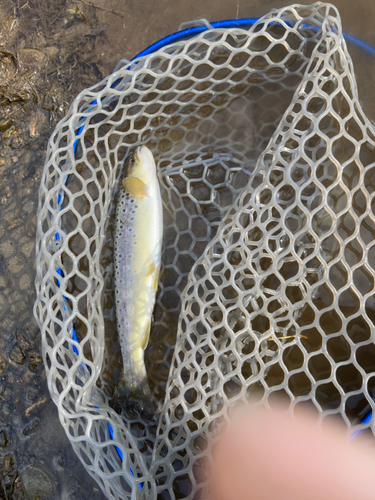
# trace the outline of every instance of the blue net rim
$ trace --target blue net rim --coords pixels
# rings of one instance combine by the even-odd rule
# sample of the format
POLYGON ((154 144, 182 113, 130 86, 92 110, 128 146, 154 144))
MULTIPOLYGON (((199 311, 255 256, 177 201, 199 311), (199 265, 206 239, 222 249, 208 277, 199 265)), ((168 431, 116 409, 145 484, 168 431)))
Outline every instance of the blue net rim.
MULTIPOLYGON (((132 58, 131 61, 145 56, 157 51, 166 46, 186 39, 197 35, 210 29, 207 25, 201 25, 199 26, 194 26, 171 34, 154 43, 132 58)), ((245 29, 250 27, 257 22, 261 18, 243 18, 239 19, 235 19, 223 20, 210 23, 212 28, 213 29, 232 28, 243 28, 245 29)), ((374 48, 365 42, 347 33, 343 32, 343 36, 349 41, 355 44, 364 50, 375 56, 375 48, 374 48)))

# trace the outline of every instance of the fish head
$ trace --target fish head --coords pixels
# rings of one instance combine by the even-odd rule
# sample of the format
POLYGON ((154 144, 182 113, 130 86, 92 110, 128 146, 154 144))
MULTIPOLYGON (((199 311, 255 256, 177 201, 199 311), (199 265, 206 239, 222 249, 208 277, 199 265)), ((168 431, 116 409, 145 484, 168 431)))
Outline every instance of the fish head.
POLYGON ((128 170, 127 177, 136 177, 142 180, 146 185, 152 176, 156 174, 156 168, 154 159, 152 154, 150 150, 145 146, 138 146, 132 154, 129 159, 128 164, 128 170))

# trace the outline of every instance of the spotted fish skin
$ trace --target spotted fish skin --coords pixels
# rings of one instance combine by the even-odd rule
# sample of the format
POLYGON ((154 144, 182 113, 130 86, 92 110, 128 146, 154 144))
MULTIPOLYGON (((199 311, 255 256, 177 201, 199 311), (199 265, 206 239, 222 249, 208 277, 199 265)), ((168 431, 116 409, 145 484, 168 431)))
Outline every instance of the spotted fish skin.
POLYGON ((130 405, 136 407, 141 413, 152 414, 154 411, 144 363, 144 350, 147 346, 155 301, 160 269, 163 225, 162 220, 162 203, 154 158, 150 150, 142 145, 136 151, 129 165, 128 174, 122 184, 121 195, 117 208, 115 242, 115 294, 117 327, 123 359, 123 371, 111 402, 114 409, 119 412, 130 405))

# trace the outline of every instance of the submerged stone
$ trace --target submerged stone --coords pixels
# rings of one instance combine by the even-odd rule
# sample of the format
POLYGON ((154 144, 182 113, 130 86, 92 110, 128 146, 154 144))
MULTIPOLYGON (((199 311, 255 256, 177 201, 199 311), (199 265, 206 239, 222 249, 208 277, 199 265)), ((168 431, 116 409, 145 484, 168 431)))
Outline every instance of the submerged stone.
POLYGON ((9 129, 13 122, 13 120, 8 118, 9 119, 1 119, 0 122, 0 132, 4 132, 8 129, 9 129))
POLYGON ((54 485, 49 473, 36 466, 27 466, 21 471, 20 476, 21 481, 22 489, 25 495, 32 500, 41 500, 49 496, 53 493, 54 489, 54 485))
POLYGON ((39 419, 35 419, 25 427, 23 431, 23 434, 26 436, 30 434, 39 426, 40 422, 40 420, 39 419))
POLYGON ((18 52, 18 57, 21 64, 25 69, 34 70, 40 67, 46 63, 47 59, 45 53, 41 50, 36 48, 30 47, 25 47, 18 52))
POLYGON ((9 472, 11 469, 13 465, 13 459, 12 455, 8 454, 4 456, 4 470, 5 472, 9 472))
POLYGON ((7 445, 9 441, 7 436, 4 430, 0 431, 0 448, 5 448, 7 445))
POLYGON ((10 359, 14 362, 18 364, 23 364, 25 359, 25 356, 19 344, 17 343, 15 343, 9 355, 10 359))
MULTIPOLYGON (((5 353, 0 353, 0 376, 5 369, 7 367, 8 361, 5 353)), ((0 392, 1 394, 1 390, 0 388, 0 392)))

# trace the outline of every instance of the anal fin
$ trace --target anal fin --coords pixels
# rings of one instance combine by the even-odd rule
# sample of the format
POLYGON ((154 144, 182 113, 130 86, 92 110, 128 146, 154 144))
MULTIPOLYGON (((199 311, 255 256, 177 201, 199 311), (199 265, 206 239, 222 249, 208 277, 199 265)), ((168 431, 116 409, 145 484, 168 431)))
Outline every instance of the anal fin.
POLYGON ((153 287, 155 291, 157 290, 160 274, 160 266, 159 266, 156 271, 154 277, 153 287))
POLYGON ((149 340, 151 327, 151 317, 148 324, 148 325, 145 330, 144 336, 141 342, 141 344, 140 346, 143 351, 147 346, 149 340))

